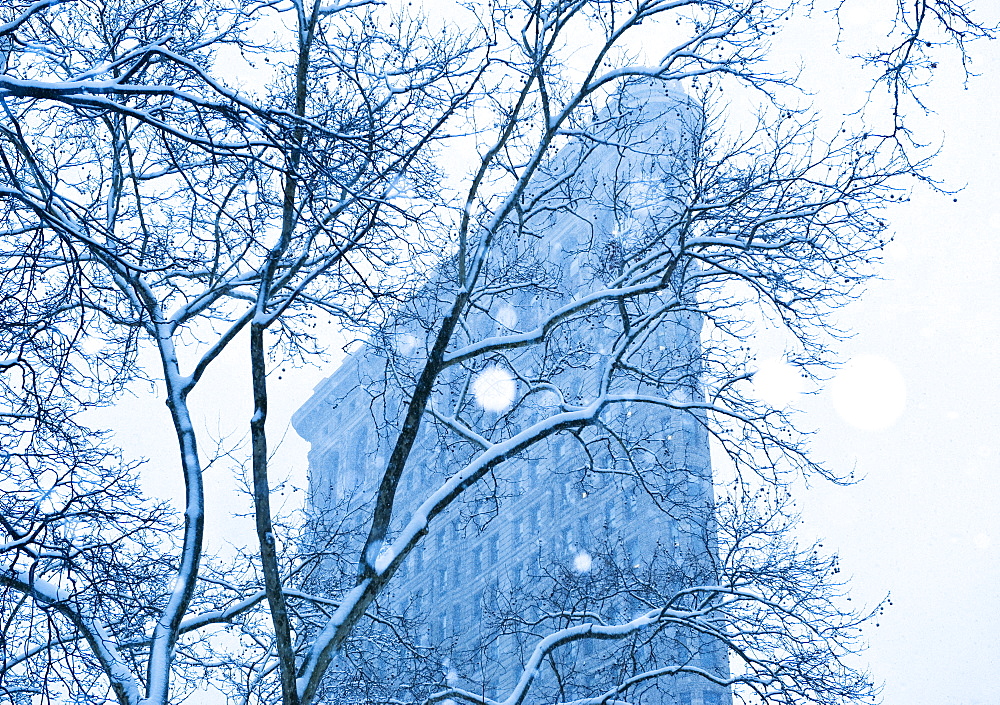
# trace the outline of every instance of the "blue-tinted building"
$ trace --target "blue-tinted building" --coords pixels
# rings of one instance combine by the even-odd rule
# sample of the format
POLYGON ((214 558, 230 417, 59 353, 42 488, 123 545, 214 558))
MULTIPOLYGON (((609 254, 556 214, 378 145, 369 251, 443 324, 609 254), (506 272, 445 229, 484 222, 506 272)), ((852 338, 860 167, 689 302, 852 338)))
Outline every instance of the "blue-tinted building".
MULTIPOLYGON (((716 556, 708 434, 697 411, 623 401, 608 405, 594 427, 559 431, 493 468, 441 517, 409 558, 380 608, 399 617, 415 650, 434 663, 428 669, 396 670, 397 678, 432 679, 501 701, 511 693, 539 639, 559 629, 585 623, 621 623, 674 599, 685 587, 714 583, 716 556)), ((534 330, 552 312, 639 270, 659 250, 677 245, 679 204, 686 198, 691 130, 698 129, 698 110, 682 94, 645 84, 613 97, 580 134, 569 134, 533 184, 516 219, 501 233, 481 277, 482 290, 451 349, 534 330)), ((489 443, 499 442, 564 408, 585 405, 597 395, 656 397, 683 404, 699 399, 698 371, 702 326, 687 279, 665 270, 654 275, 679 284, 639 301, 609 301, 576 312, 538 343, 457 364, 441 376, 400 484, 392 527, 398 532, 427 495, 481 452, 474 438, 456 431, 454 419, 489 443), (623 342, 641 326, 644 337, 635 344, 623 342)), ((292 420, 298 433, 310 443, 310 504, 317 519, 316 540, 341 532, 328 561, 357 559, 365 515, 388 459, 404 400, 434 339, 438 312, 451 301, 449 262, 444 262, 414 298, 402 303, 390 322, 325 381, 292 420)), ((726 655, 696 632, 666 624, 625 641, 584 640, 561 648, 541 665, 529 701, 567 702, 605 694, 638 673, 683 664, 726 676, 726 655)), ((640 680, 613 701, 719 705, 730 702, 728 692, 690 674, 640 680)), ((408 695, 434 691, 431 683, 395 683, 408 695)))

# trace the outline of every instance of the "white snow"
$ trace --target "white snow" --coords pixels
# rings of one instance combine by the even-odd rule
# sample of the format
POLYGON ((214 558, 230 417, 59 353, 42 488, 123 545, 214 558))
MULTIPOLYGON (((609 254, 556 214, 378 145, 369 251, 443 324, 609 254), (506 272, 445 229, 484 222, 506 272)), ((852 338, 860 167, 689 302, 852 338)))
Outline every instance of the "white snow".
POLYGON ((472 392, 477 403, 483 410, 499 413, 509 408, 513 403, 516 393, 516 382, 508 371, 498 367, 493 366, 486 369, 476 377, 472 384, 472 392))
POLYGON ((52 583, 36 576, 29 571, 15 570, 11 571, 15 579, 29 585, 45 600, 51 603, 66 602, 72 598, 72 593, 63 589, 52 583))
POLYGON ((385 544, 383 544, 377 555, 374 565, 374 569, 378 574, 382 574, 394 559, 396 557, 396 553, 392 546, 385 544))
POLYGON ((573 562, 574 570, 579 573, 586 573, 590 571, 592 567, 592 556, 586 551, 580 551, 574 558, 573 562))
POLYGON ((546 390, 534 395, 535 403, 538 407, 546 409, 554 409, 559 406, 561 402, 561 397, 555 392, 550 390, 546 390))

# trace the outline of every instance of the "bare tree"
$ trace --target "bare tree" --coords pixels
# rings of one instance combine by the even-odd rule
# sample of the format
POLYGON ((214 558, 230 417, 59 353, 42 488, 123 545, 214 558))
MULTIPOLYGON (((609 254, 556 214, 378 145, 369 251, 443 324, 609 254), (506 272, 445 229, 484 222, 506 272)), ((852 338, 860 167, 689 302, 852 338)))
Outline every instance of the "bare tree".
MULTIPOLYGON (((344 695, 375 650, 354 650, 357 639, 394 641, 381 658, 413 659, 397 672, 425 678, 427 658, 387 594, 404 561, 453 514, 491 497, 517 459, 544 457, 555 442, 578 447, 582 481, 602 474, 638 483, 661 509, 706 518, 688 532, 709 572, 687 576, 619 574, 609 547, 601 590, 627 595, 648 609, 626 619, 601 609, 569 610, 554 597, 543 619, 520 613, 539 637, 507 701, 521 703, 537 685, 538 665, 552 654, 594 639, 649 653, 584 702, 621 702, 657 680, 687 673, 768 702, 843 702, 871 695, 869 682, 842 664, 860 617, 839 608, 835 561, 783 544, 787 479, 817 470, 784 415, 753 398, 745 325, 760 317, 782 325, 795 342, 792 362, 809 375, 829 364, 828 311, 856 295, 883 243, 881 208, 927 167, 904 119, 936 48, 992 34, 959 5, 943 0, 900 6, 894 45, 871 56, 892 96, 886 121, 873 114, 855 134, 798 105, 793 81, 767 63, 767 41, 798 7, 759 1, 493 3, 469 8, 476 24, 461 41, 402 13, 368 3, 39 2, 10 6, 0 28, 4 231, 2 376, 4 401, 3 683, 8 696, 158 704, 180 700, 203 678, 238 681, 243 701, 307 704, 344 695), (321 556, 290 556, 297 535, 272 515, 267 436, 267 354, 295 361, 314 349, 309 314, 317 309, 366 337, 385 374, 367 382, 384 452, 375 495, 336 519, 346 529, 321 556), (203 432, 192 423, 188 398, 214 360, 247 332, 252 389, 250 487, 258 539, 252 560, 226 567, 204 556, 203 432), (160 380, 171 415, 187 498, 179 520, 135 491, 135 467, 79 420, 80 411, 110 403, 135 380, 160 380), (678 492, 704 477, 661 456, 670 443, 644 422, 665 410, 690 433, 714 437, 733 463, 734 486, 709 515, 700 510, 712 498, 678 492), (267 93, 229 89, 218 66, 238 54, 275 66, 267 93), (744 134, 727 133, 720 116, 724 90, 757 97, 760 122, 744 134), (446 136, 470 162, 469 173, 442 183, 432 160, 446 136), (432 435, 439 439, 439 480, 402 486, 432 435), (732 657, 732 670, 677 656, 687 634, 732 657), (503 403, 475 403, 483 378, 502 388, 503 403), (662 31, 664 46, 640 48, 634 39, 652 25, 662 31), (234 647, 214 627, 235 623, 250 648, 234 647), (504 305, 532 306, 531 320, 512 320, 504 305), (557 272, 551 250, 557 241, 572 269, 557 272), (318 570, 328 573, 325 594, 307 592, 318 570), (255 40, 266 27, 287 28, 287 39, 255 40), (545 233, 568 222, 561 240, 545 233)), ((401 692, 489 703, 483 692, 410 683, 401 692)))
MULTIPOLYGON (((412 221, 428 174, 421 151, 450 110, 467 49, 436 36, 431 44, 402 25, 383 34, 377 17, 363 7, 300 6, 274 11, 266 4, 108 3, 26 4, 3 29, 7 39, 4 141, 7 285, 13 336, 5 342, 11 406, 9 461, 48 494, 69 486, 71 504, 85 475, 65 477, 80 465, 105 484, 88 490, 91 501, 105 485, 107 510, 126 513, 132 485, 115 480, 98 437, 75 423, 76 411, 107 402, 129 380, 148 378, 150 371, 135 364, 140 344, 153 348, 179 445, 186 496, 182 526, 162 543, 129 530, 107 540, 118 546, 137 540, 133 552, 159 554, 159 590, 139 571, 135 589, 153 591, 124 622, 130 602, 95 601, 101 583, 77 578, 79 556, 68 538, 77 530, 63 508, 11 510, 7 587, 34 596, 33 604, 19 604, 29 651, 48 639, 33 628, 59 613, 73 625, 72 650, 60 651, 66 639, 55 637, 56 660, 75 657, 77 640, 85 639, 119 702, 167 702, 179 635, 189 630, 192 602, 213 605, 198 594, 204 535, 203 468, 187 399, 209 366, 243 329, 250 329, 254 372, 262 361, 261 334, 293 308, 311 302, 336 310, 356 306, 355 288, 372 286, 360 272, 391 265, 391 245, 378 244, 379 231, 412 221), (213 52, 229 47, 279 63, 268 109, 258 108, 206 74, 213 52), (289 21, 292 42, 266 46, 251 44, 246 31, 254 23, 289 21), (401 176, 407 176, 409 212, 393 206, 401 176), (113 353, 87 354, 86 338, 113 353), (46 464, 55 464, 61 484, 45 478, 46 464), (331 277, 338 282, 329 296, 323 293, 331 277), (364 255, 351 255, 365 241, 364 255)), ((264 572, 279 646, 288 648, 281 593, 275 586, 265 488, 258 494, 264 572)), ((291 336, 287 326, 278 332, 292 350, 309 348, 308 335, 291 336)), ((266 402, 258 391, 253 430, 266 419, 266 402)), ((55 674, 56 688, 93 690, 87 678, 70 685, 55 674)), ((286 698, 294 699, 293 672, 282 670, 286 698)), ((254 478, 266 488, 266 472, 258 467, 254 478)), ((259 434, 254 435, 255 450, 266 457, 259 434)))

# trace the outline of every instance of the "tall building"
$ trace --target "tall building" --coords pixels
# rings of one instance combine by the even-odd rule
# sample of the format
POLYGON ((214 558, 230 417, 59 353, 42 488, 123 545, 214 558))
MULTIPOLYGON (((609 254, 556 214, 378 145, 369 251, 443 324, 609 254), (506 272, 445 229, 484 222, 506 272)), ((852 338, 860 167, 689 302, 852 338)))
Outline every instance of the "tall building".
MULTIPOLYGON (((442 681, 494 698, 506 698, 540 637, 590 618, 619 623, 672 598, 683 587, 715 582, 715 537, 712 527, 712 483, 707 434, 698 413, 630 402, 610 405, 596 427, 556 433, 494 468, 442 517, 408 559, 383 607, 410 619, 412 641, 437 661, 442 681)), ((454 347, 534 329, 546 314, 621 276, 653 246, 671 246, 691 158, 688 132, 696 126, 698 111, 680 92, 642 83, 612 98, 581 137, 569 137, 526 194, 524 213, 503 232, 482 274, 483 292, 454 347)), ((701 320, 682 305, 660 315, 654 295, 639 309, 624 311, 625 303, 613 301, 581 311, 554 329, 544 342, 453 367, 438 386, 403 476, 392 525, 397 531, 432 490, 477 455, 477 444, 447 421, 458 419, 490 443, 503 439, 550 415, 560 404, 583 405, 597 394, 658 394, 679 402, 697 399, 701 320), (649 327, 642 344, 611 366, 630 330, 628 318, 649 327)), ((351 516, 362 516, 381 478, 409 388, 432 340, 437 311, 451 300, 447 261, 379 334, 322 383, 293 419, 294 428, 311 444, 309 481, 319 543, 327 532, 350 536, 351 516)), ((586 640, 559 649, 539 673, 529 699, 538 702, 569 701, 607 691, 635 673, 674 662, 727 674, 726 656, 692 632, 667 626, 624 642, 586 640)), ((682 705, 719 705, 730 700, 728 693, 688 674, 636 683, 621 700, 682 705)), ((348 537, 337 551, 360 550, 348 537)), ((671 296, 693 297, 683 283, 671 296)))

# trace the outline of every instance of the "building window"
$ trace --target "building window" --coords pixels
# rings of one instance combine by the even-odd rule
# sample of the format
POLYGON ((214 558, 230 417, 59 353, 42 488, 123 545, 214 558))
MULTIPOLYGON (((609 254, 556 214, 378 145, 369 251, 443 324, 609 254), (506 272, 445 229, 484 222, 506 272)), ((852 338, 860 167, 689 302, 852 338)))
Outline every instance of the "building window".
POLYGON ((565 526, 560 530, 561 542, 561 549, 564 551, 572 551, 574 547, 574 542, 573 529, 569 526, 565 526))
POLYGON ((703 705, 722 705, 722 698, 720 693, 716 691, 705 690, 702 695, 703 705))
POLYGON ((524 583, 524 566, 519 564, 512 568, 509 573, 510 587, 511 595, 515 596, 521 593, 524 583))
POLYGON ((333 498, 340 499, 340 487, 343 483, 340 482, 340 457, 338 451, 331 451, 327 457, 325 472, 329 484, 330 492, 333 498))
POLYGON ((486 557, 490 566, 495 566, 498 564, 499 560, 498 539, 496 533, 487 538, 486 543, 486 557))
POLYGON ((626 519, 630 521, 634 520, 636 517, 637 503, 637 499, 634 493, 634 490, 627 492, 624 498, 624 508, 626 519))
POLYGON ((522 523, 520 517, 513 517, 510 522, 510 532, 512 549, 516 550, 522 541, 523 537, 522 523))
POLYGON ((489 583, 485 592, 485 598, 484 606, 490 610, 494 610, 499 606, 501 594, 499 583, 500 582, 495 579, 489 583))
POLYGON ((574 535, 575 537, 575 548, 579 550, 585 549, 589 544, 590 533, 587 520, 584 516, 578 520, 574 535))
POLYGON ((537 505, 533 505, 529 511, 529 528, 530 534, 534 537, 538 535, 540 531, 540 516, 541 508, 537 505))
POLYGON ((577 490, 575 480, 571 477, 569 477, 562 483, 561 488, 562 495, 561 502, 564 509, 571 506, 576 502, 577 496, 577 490))
POLYGON ((473 570, 476 576, 481 575, 484 569, 483 553, 486 549, 485 541, 471 551, 473 570))
POLYGON ((494 665, 500 664, 500 653, 499 636, 490 641, 486 646, 485 654, 488 663, 494 665))
POLYGON ((355 448, 355 462, 359 471, 359 475, 367 470, 369 457, 368 442, 368 429, 366 425, 362 424, 354 429, 357 436, 355 448))
POLYGON ((642 564, 639 541, 636 537, 628 540, 626 547, 626 556, 630 566, 635 569, 639 569, 642 564))
POLYGON ((662 521, 663 531, 662 539, 667 549, 668 554, 674 554, 679 547, 679 543, 674 520, 665 516, 662 521))

